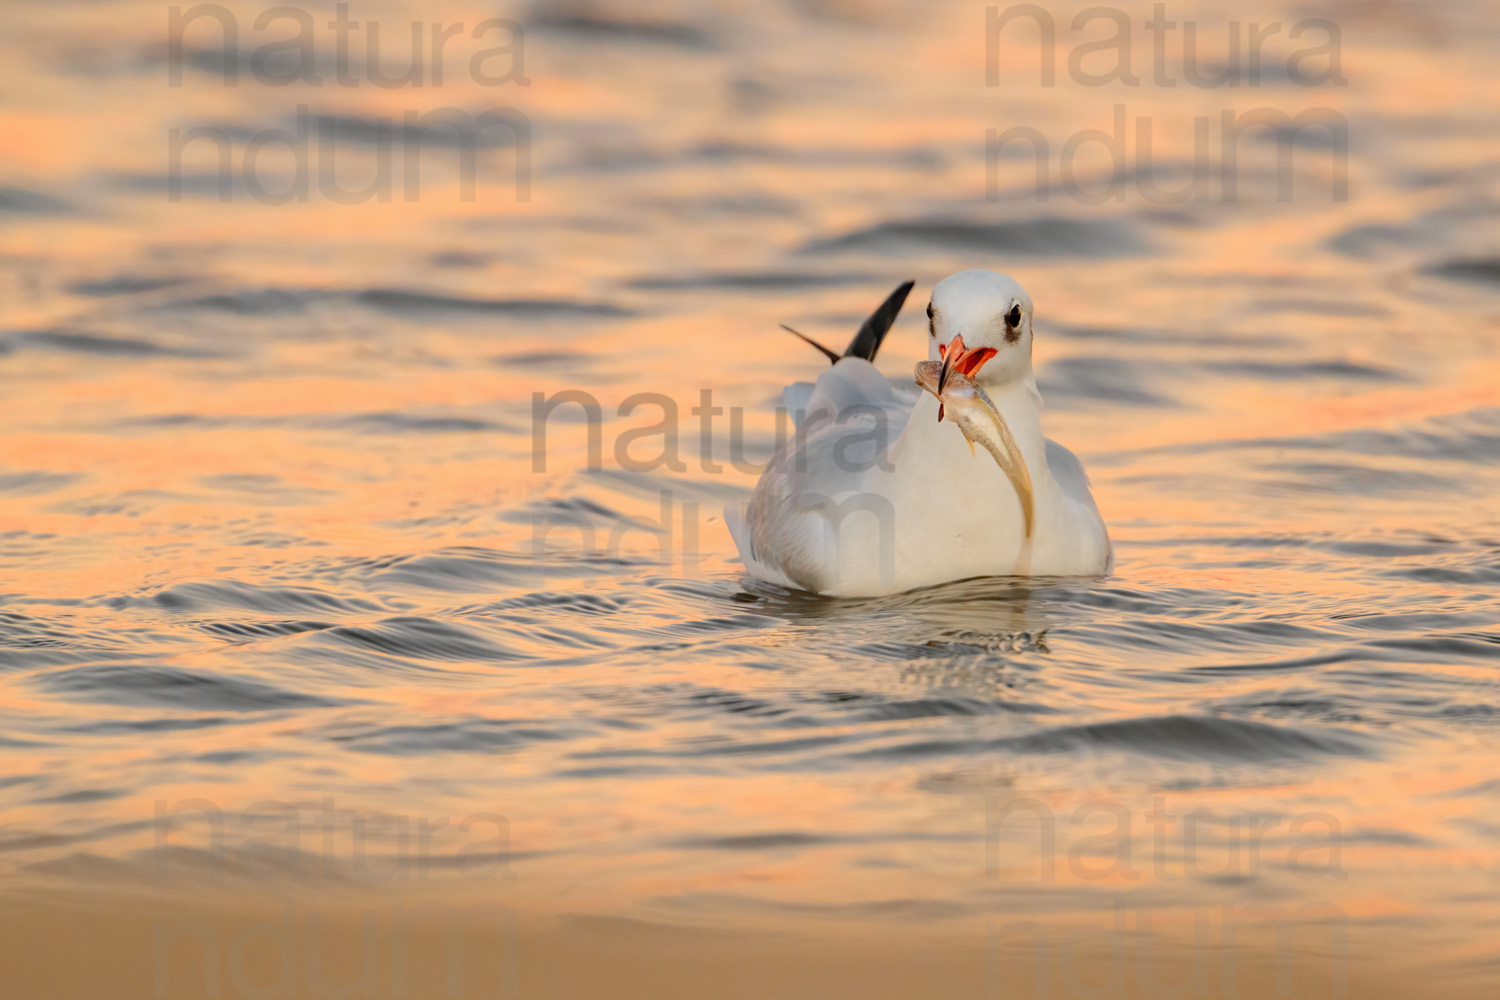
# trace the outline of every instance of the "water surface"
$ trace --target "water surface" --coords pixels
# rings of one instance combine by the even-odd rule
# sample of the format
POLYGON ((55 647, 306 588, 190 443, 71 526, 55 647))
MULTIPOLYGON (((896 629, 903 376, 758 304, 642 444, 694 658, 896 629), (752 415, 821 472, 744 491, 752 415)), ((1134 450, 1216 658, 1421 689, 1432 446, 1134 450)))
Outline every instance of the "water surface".
MULTIPOLYGON (((527 926, 643 928, 796 942, 914 941, 971 996, 1061 962, 1066 933, 1094 934, 1091 955, 1151 957, 1291 954, 1305 995, 1330 995, 1324 978, 1409 975, 1433 996, 1487 995, 1499 969, 1500 789, 1493 767, 1500 710, 1500 242, 1500 93, 1492 12, 1471 4, 1339 6, 1343 86, 1287 80, 1284 34, 1258 87, 1042 86, 1021 34, 1007 42, 1004 85, 985 87, 982 4, 755 3, 519 7, 529 85, 484 86, 462 72, 479 43, 458 41, 442 88, 350 87, 232 81, 209 32, 190 44, 180 87, 169 86, 161 7, 12 4, 1 50, 20 84, 0 100, 7 149, 0 181, 0 872, 9 898, 50 900, 114 893, 132 905, 497 900, 527 926), (775 326, 782 321, 837 344, 900 279, 919 283, 880 360, 897 381, 925 351, 922 306, 934 280, 971 265, 1006 269, 1031 291, 1047 431, 1083 458, 1117 549, 1107 581, 977 580, 878 600, 837 602, 745 580, 719 510, 746 497, 777 436, 776 393, 823 362, 775 326), (379 174, 379 119, 438 107, 519 109, 531 124, 531 184, 521 201, 510 142, 484 143, 476 198, 460 200, 455 169, 435 159, 416 200, 258 202, 237 166, 227 202, 206 152, 171 176, 167 131, 210 125, 235 138, 322 121, 349 185, 379 174), (1245 139, 1236 198, 1153 199, 1125 172, 1118 200, 1086 206, 1057 186, 1056 149, 1082 128, 1110 128, 1115 104, 1153 119, 1161 162, 1190 171, 1192 116, 1263 107, 1334 109, 1349 123, 1348 199, 1306 132, 1245 139), (1045 199, 1025 156, 1003 156, 987 178, 984 131, 1020 124, 1045 132, 1055 157, 1045 199), (583 390, 600 403, 598 463, 578 407, 560 406, 537 450, 533 394, 583 390), (666 394, 676 439, 629 433, 664 419, 657 403, 620 410, 633 393, 666 394), (1296 147, 1294 197, 1278 198, 1274 156, 1296 147)), ((1184 8, 1222 59, 1229 6, 1184 8)), ((396 34, 433 11, 393 4, 363 12, 396 34)), ((253 181, 281 191, 296 164, 271 150, 253 181)), ((866 981, 866 990, 921 993, 926 974, 866 981)), ((784 983, 851 983, 807 960, 784 983)), ((235 7, 247 52, 266 39, 249 28, 260 8, 235 7)), ((122 955, 117 974, 148 983, 149 959, 122 955)), ((494 16, 489 7, 443 10, 446 24, 494 16)))

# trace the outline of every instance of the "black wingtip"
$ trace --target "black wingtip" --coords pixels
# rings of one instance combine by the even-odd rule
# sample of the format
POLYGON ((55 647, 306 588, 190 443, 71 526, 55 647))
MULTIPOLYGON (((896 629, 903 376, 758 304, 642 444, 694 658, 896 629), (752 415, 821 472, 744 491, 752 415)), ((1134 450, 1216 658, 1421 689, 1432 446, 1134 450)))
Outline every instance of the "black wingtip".
POLYGON ((815 348, 827 357, 831 364, 835 364, 841 359, 838 354, 807 336, 796 330, 784 324, 780 324, 781 328, 801 339, 815 348))
POLYGON ((844 357, 859 357, 873 362, 887 333, 899 314, 908 295, 916 282, 908 280, 897 287, 886 299, 864 322, 844 353, 844 357))

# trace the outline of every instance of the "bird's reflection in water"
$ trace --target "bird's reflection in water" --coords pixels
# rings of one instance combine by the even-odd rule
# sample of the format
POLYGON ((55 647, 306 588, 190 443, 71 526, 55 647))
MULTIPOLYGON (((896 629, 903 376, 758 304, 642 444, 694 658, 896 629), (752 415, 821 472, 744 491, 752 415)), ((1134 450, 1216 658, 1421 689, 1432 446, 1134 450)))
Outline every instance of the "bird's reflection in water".
POLYGON ((928 628, 932 643, 950 642, 960 637, 993 649, 1034 644, 1056 619, 1058 607, 1072 602, 1075 591, 1090 587, 1090 581, 1042 577, 977 577, 885 596, 862 598, 839 598, 795 590, 747 577, 740 581, 740 589, 733 597, 747 612, 795 620, 814 619, 829 623, 878 621, 887 627, 899 623, 910 629, 928 628))
POLYGON ((1043 659, 1050 653, 1049 632, 1066 619, 1077 592, 1092 587, 1091 581, 1032 577, 977 577, 899 594, 868 598, 838 598, 791 590, 746 577, 733 598, 743 611, 796 624, 812 624, 821 630, 819 646, 846 646, 853 655, 898 663, 900 681, 935 691, 962 692, 966 697, 1005 700, 1025 685, 1021 676, 1045 669, 1043 659))

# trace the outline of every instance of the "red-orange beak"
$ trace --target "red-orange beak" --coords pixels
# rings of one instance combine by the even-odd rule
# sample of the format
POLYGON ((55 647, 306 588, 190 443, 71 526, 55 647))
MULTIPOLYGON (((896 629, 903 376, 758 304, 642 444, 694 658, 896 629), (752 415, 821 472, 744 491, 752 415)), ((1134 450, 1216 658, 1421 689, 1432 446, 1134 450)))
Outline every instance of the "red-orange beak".
MULTIPOLYGON (((955 370, 966 376, 973 376, 991 358, 997 353, 996 349, 988 347, 976 348, 967 348, 963 340, 962 334, 958 334, 948 343, 938 345, 943 364, 938 381, 938 392, 940 396, 951 370, 955 370)), ((940 400, 938 419, 939 423, 943 419, 945 408, 940 400)))
POLYGON ((940 374, 938 387, 940 394, 944 387, 950 370, 954 370, 968 377, 972 377, 989 360, 998 353, 992 347, 968 348, 964 343, 962 334, 957 334, 949 344, 939 344, 939 353, 944 363, 940 374))

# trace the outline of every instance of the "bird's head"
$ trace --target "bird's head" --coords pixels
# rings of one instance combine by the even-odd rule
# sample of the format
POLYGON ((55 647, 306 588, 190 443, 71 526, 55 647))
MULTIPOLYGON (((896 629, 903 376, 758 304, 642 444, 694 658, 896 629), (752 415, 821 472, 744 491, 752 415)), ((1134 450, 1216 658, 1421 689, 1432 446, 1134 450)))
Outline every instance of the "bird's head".
POLYGON ((929 360, 942 361, 946 368, 954 369, 985 385, 997 386, 1031 374, 1032 302, 1025 290, 1011 277, 991 270, 976 269, 957 272, 935 285, 927 310, 929 325, 929 360))

